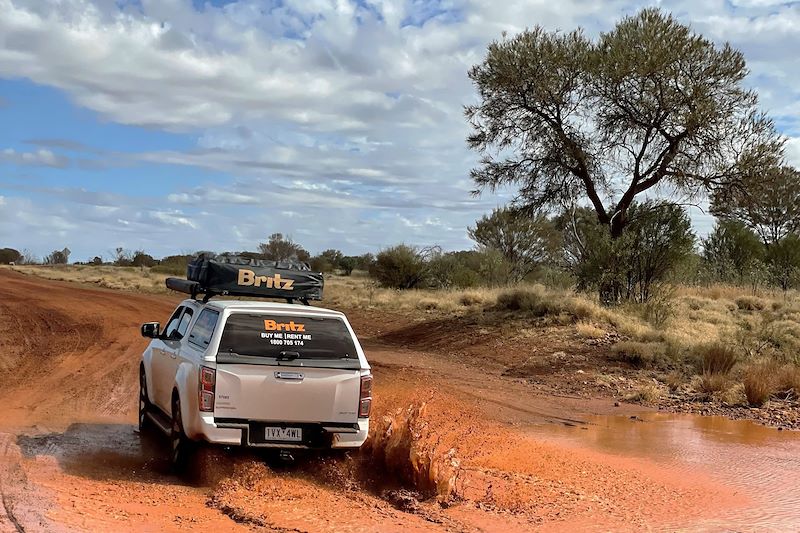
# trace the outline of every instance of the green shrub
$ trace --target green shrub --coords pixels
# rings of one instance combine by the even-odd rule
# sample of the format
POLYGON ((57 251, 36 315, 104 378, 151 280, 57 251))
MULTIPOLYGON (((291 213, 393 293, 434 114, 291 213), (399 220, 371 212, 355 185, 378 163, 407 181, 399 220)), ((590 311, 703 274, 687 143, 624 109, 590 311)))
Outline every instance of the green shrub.
POLYGON ((429 282, 430 286, 436 288, 469 288, 478 286, 481 282, 480 276, 477 271, 471 269, 464 260, 463 254, 457 253, 447 253, 443 254, 437 254, 429 260, 428 264, 429 282))
POLYGON ((514 311, 521 311, 537 317, 541 317, 549 315, 558 315, 567 310, 564 302, 558 301, 545 293, 544 289, 540 286, 534 286, 530 287, 518 287, 501 292, 497 297, 497 307, 500 309, 514 311))
POLYGON ((590 208, 579 209, 563 216, 559 223, 564 229, 566 255, 577 280, 578 290, 599 290, 601 301, 607 304, 615 304, 625 301, 647 302, 659 285, 667 281, 692 255, 695 237, 691 230, 691 222, 687 213, 683 208, 671 204, 646 201, 640 204, 632 204, 627 215, 631 221, 621 237, 612 240, 607 225, 598 223, 596 214, 590 208))
POLYGON ((428 275, 427 252, 408 245, 401 244, 384 250, 378 254, 375 261, 370 268, 370 275, 378 281, 384 287, 399 289, 409 289, 422 287, 426 284, 428 275))
POLYGON ((158 264, 160 265, 153 266, 150 270, 151 272, 165 274, 175 276, 185 276, 187 272, 187 265, 169 264, 158 264))

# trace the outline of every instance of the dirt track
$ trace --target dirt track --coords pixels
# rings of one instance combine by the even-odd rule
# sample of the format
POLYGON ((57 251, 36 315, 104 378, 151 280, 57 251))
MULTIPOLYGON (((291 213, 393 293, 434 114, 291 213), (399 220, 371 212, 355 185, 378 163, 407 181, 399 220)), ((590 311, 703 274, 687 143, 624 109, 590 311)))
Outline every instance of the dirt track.
MULTIPOLYGON (((747 498, 701 474, 676 473, 649 461, 616 457, 576 447, 567 448, 538 440, 528 431, 532 424, 551 422, 581 424, 586 415, 615 411, 611 402, 536 395, 524 382, 507 377, 489 362, 455 360, 444 352, 425 353, 402 348, 366 337, 365 345, 377 379, 372 441, 360 455, 344 459, 308 459, 290 467, 269 466, 263 459, 240 452, 209 452, 198 463, 202 479, 182 480, 167 473, 162 441, 141 438, 134 432, 138 358, 145 344, 137 332, 140 322, 166 319, 179 298, 138 295, 46 281, 0 269, 0 367, 5 377, 0 394, 0 494, 0 531, 181 531, 204 527, 219 531, 496 531, 557 530, 567 528, 595 530, 657 528, 680 517, 686 524, 747 504, 747 498)), ((375 316, 350 313, 357 330, 369 333, 367 325, 375 316)))

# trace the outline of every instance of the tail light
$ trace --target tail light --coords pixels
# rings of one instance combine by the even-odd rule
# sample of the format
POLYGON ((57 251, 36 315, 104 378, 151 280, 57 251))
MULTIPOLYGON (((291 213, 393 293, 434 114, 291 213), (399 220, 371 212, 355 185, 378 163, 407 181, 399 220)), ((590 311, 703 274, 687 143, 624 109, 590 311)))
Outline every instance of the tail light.
POLYGON ((371 410, 372 392, 372 375, 363 375, 361 378, 360 395, 359 410, 358 414, 359 418, 368 418, 371 410))
POLYGON ((210 412, 214 410, 215 392, 215 384, 216 374, 215 369, 203 366, 201 366, 199 373, 199 411, 210 412))

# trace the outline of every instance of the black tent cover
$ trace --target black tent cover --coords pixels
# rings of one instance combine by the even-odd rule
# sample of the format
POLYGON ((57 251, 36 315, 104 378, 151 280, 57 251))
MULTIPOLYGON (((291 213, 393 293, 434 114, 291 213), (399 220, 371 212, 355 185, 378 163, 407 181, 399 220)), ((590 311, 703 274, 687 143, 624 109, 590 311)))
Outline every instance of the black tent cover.
POLYGON ((321 300, 324 282, 322 273, 313 272, 307 263, 266 261, 231 255, 218 255, 202 253, 192 260, 187 266, 187 280, 167 278, 167 288, 195 295, 203 292, 206 296, 221 295, 275 298, 304 301, 309 300, 321 300))

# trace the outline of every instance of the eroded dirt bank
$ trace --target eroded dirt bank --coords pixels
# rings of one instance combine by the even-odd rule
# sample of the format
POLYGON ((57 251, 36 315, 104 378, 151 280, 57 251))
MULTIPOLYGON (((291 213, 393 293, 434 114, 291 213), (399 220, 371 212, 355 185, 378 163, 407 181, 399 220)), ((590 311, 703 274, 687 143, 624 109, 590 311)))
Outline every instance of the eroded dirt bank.
POLYGON ((204 453, 195 463, 201 476, 183 480, 170 475, 163 459, 164 443, 156 438, 142 438, 134 432, 138 357, 146 342, 137 335, 140 322, 166 319, 179 298, 136 295, 51 282, 0 270, 0 368, 9 379, 0 390, 0 493, 0 531, 183 531, 202 527, 220 531, 525 531, 534 529, 629 530, 678 526, 706 523, 732 510, 748 509, 754 499, 742 486, 731 486, 701 471, 678 470, 646 457, 619 456, 572 442, 547 441, 530 432, 531 425, 551 422, 582 426, 594 415, 621 411, 636 417, 639 407, 614 407, 611 401, 538 394, 528 383, 505 374, 491 355, 460 360, 433 350, 429 353, 394 346, 384 324, 380 335, 370 329, 381 317, 353 316, 357 331, 367 334, 366 346, 376 377, 373 437, 361 454, 345 457, 307 458, 288 466, 249 453, 216 451, 204 453))

